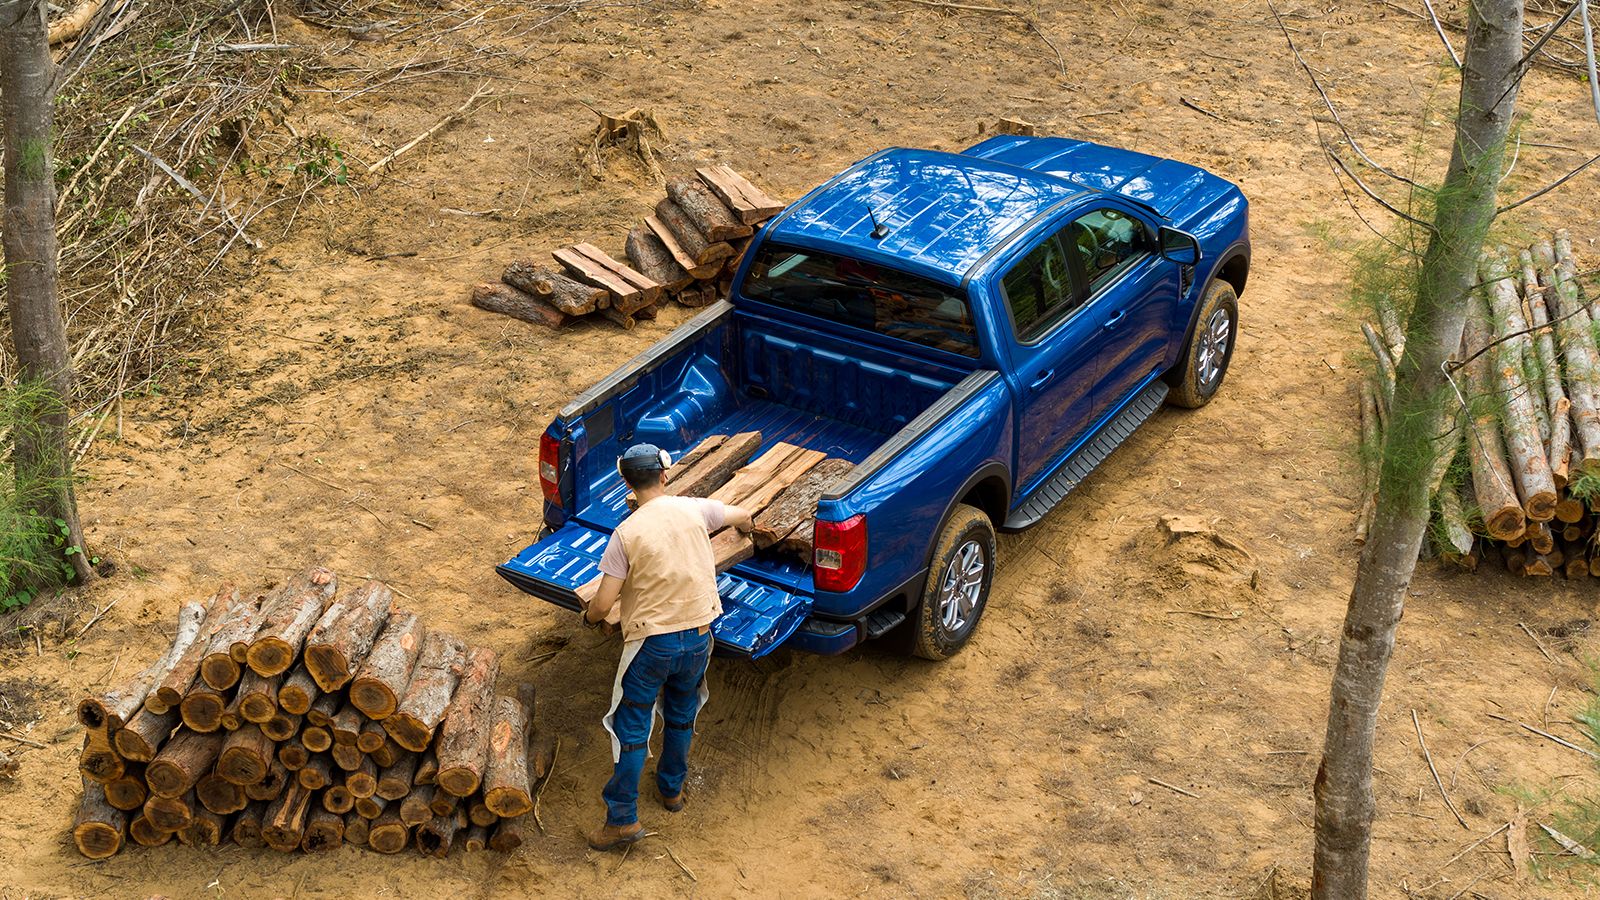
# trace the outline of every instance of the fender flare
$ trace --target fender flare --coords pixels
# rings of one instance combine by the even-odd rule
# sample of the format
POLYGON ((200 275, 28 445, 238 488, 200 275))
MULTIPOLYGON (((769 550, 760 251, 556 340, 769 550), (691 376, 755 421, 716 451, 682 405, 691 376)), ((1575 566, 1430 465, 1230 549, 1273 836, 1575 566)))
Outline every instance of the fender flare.
MULTIPOLYGON (((950 520, 956 508, 967 494, 980 483, 998 475, 1004 485, 1004 493, 1009 503, 1012 485, 1009 469, 999 461, 989 461, 965 480, 961 486, 952 496, 938 520, 937 526, 932 530, 924 554, 925 562, 924 571, 930 571, 933 563, 931 555, 937 544, 938 537, 950 520)), ((920 590, 917 596, 910 599, 908 609, 914 608, 921 602, 920 590)), ((991 526, 998 536, 1000 524, 991 519, 991 526)))
MULTIPOLYGON (((1236 258, 1243 258, 1248 266, 1250 255, 1248 246, 1242 239, 1230 245, 1218 258, 1218 262, 1211 267, 1205 280, 1196 295, 1196 299, 1189 315, 1189 321, 1183 334, 1182 346, 1187 348, 1193 333, 1201 306, 1201 301, 1216 279, 1222 269, 1236 258)), ((1180 359, 1175 361, 1175 365, 1183 361, 1180 353, 1180 359)))

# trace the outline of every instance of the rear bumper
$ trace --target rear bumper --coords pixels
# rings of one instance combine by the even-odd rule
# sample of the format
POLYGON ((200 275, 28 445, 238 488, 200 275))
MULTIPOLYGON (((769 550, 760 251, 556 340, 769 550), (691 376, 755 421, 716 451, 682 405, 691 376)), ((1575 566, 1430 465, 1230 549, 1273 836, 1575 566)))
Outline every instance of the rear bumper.
POLYGON ((502 564, 496 567, 496 572, 515 587, 530 595, 573 612, 582 612, 582 604, 576 592, 529 576, 523 572, 510 566, 502 564))

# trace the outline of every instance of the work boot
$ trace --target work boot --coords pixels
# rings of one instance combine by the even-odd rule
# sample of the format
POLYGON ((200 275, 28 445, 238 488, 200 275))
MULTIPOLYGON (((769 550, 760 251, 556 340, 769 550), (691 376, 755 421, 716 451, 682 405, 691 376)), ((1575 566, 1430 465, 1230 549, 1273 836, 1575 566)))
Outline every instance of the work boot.
POLYGON ((607 824, 587 834, 587 843, 590 848, 597 851, 609 851, 636 842, 646 835, 640 823, 636 822, 628 825, 613 825, 607 824))
POLYGON ((686 803, 686 791, 681 789, 676 795, 669 796, 662 792, 661 795, 661 801, 664 808, 670 812, 675 813, 682 811, 685 807, 686 803))

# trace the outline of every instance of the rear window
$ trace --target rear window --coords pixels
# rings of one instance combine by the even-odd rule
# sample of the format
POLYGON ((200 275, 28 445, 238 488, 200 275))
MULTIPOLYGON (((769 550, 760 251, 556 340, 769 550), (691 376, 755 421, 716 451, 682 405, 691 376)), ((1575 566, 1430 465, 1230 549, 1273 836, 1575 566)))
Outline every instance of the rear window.
POLYGON ((975 327, 967 300, 935 282, 881 265, 827 253, 764 243, 752 264, 742 290, 745 296, 771 305, 972 358, 979 357, 975 327))

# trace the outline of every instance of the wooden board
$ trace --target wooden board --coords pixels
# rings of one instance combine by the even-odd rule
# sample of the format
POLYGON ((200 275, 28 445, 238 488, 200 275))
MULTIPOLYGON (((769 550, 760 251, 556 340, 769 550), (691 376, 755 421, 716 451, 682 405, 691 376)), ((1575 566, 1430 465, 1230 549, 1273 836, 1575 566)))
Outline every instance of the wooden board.
POLYGON ((675 495, 692 496, 708 496, 722 486, 749 458, 760 446, 762 439, 760 432, 746 432, 730 437, 714 451, 708 454, 682 475, 669 484, 668 492, 675 495))
POLYGON ((853 469, 855 465, 844 459, 830 458, 817 463, 805 476, 784 490, 756 516, 752 536, 758 548, 764 549, 783 541, 800 526, 814 518, 818 501, 824 492, 853 469))
POLYGON ((606 253, 591 243, 577 243, 572 249, 609 270, 625 283, 639 291, 642 299, 634 304, 622 304, 621 311, 626 314, 630 314, 659 300, 665 290, 663 285, 606 253))
POLYGON ((722 164, 697 169, 696 174, 746 225, 755 225, 774 217, 783 210, 784 204, 768 195, 730 167, 722 164))

